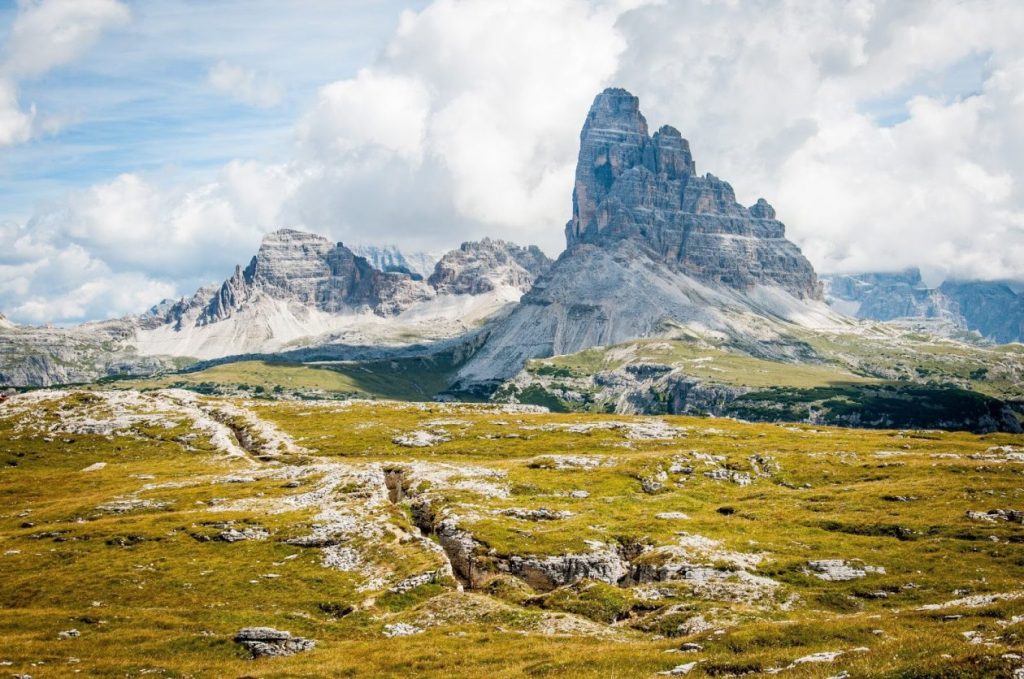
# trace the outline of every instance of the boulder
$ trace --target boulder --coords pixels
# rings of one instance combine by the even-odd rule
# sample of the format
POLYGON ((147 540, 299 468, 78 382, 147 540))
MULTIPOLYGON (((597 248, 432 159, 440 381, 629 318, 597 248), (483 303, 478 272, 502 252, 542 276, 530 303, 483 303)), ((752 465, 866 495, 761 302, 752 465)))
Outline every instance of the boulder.
POLYGON ((246 648, 254 658, 290 656, 298 653, 312 650, 315 646, 316 642, 310 639, 294 636, 289 632, 267 627, 251 627, 241 629, 234 638, 235 642, 246 648))

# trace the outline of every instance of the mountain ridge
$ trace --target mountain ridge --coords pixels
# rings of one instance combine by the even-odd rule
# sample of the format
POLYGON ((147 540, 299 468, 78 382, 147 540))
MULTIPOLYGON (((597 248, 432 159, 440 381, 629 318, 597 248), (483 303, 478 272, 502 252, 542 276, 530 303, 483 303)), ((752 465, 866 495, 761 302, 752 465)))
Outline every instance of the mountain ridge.
MULTIPOLYGON (((344 370, 373 397, 410 393, 422 398, 540 398, 565 408, 581 405, 635 412, 697 412, 816 422, 827 409, 838 422, 877 425, 931 421, 888 418, 885 405, 880 416, 861 420, 859 408, 928 396, 945 413, 972 406, 973 418, 939 417, 936 426, 1015 429, 1024 361, 1018 353, 972 349, 977 335, 955 335, 961 343, 928 344, 907 332, 849 318, 826 304, 821 281, 765 198, 743 207, 728 183, 710 174, 699 175, 688 140, 667 124, 650 135, 637 98, 618 88, 599 93, 583 125, 565 249, 553 263, 535 246, 521 246, 490 238, 468 242, 436 259, 428 276, 414 270, 398 247, 349 246, 305 231, 284 228, 267 235, 247 265, 238 264, 225 280, 177 300, 164 300, 143 314, 66 329, 19 327, 0 317, 0 384, 45 385, 176 371, 191 365, 201 374, 211 366, 246 360, 344 370), (633 342, 650 340, 671 347, 674 359, 660 362, 660 351, 622 363, 633 342), (780 375, 781 391, 722 376, 738 369, 780 375), (537 360, 564 355, 573 369, 537 360), (600 366, 576 358, 592 348, 600 366), (389 386, 375 393, 361 375, 375 375, 369 383, 389 386), (405 378, 415 389, 395 387, 405 378)), ((959 310, 935 294, 999 302, 977 286, 952 283, 914 303, 933 304, 951 319, 959 310)), ((920 288, 920 276, 903 281, 910 290, 920 288)), ((838 289, 832 277, 825 277, 830 295, 838 289)))
POLYGON ((436 282, 401 271, 382 271, 343 245, 311 233, 283 228, 267 235, 256 255, 219 285, 205 286, 189 297, 161 302, 143 314, 84 324, 71 328, 38 328, 5 323, 0 339, 0 384, 27 386, 85 382, 114 375, 142 375, 181 367, 183 361, 216 359, 234 355, 265 354, 334 342, 343 348, 333 353, 344 356, 343 346, 399 347, 467 335, 486 320, 507 313, 551 261, 539 250, 492 239, 464 243, 435 264, 436 282))

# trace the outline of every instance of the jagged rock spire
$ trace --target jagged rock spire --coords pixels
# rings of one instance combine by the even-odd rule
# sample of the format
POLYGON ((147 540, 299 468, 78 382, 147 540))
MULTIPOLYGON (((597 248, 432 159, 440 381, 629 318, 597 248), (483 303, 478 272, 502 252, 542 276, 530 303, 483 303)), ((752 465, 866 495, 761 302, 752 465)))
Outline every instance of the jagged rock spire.
POLYGON ((785 226, 775 219, 775 211, 763 198, 748 209, 738 203, 731 185, 710 174, 698 176, 688 141, 675 128, 665 125, 650 136, 637 98, 624 89, 612 88, 597 95, 582 128, 573 199, 573 214, 565 229, 569 249, 581 244, 608 246, 627 238, 641 244, 676 271, 704 280, 742 289, 758 284, 779 286, 800 297, 821 298, 821 289, 812 267, 794 244, 785 239, 785 226))

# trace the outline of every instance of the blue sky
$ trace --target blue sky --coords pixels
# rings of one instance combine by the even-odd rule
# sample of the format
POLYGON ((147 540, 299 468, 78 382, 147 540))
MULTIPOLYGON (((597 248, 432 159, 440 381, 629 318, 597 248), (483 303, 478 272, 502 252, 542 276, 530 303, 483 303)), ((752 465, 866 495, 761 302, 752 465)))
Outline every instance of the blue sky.
POLYGON ((919 96, 928 96, 947 103, 981 94, 985 81, 991 73, 989 61, 993 55, 987 50, 969 54, 955 62, 939 69, 923 69, 912 79, 896 90, 877 98, 866 99, 860 103, 860 110, 874 118, 881 126, 892 127, 907 120, 910 115, 907 106, 912 99, 919 96))
POLYGON ((553 257, 564 247, 563 227, 569 217, 579 130, 594 95, 607 86, 625 87, 638 96, 651 128, 672 123, 690 140, 698 170, 729 180, 743 204, 769 199, 793 239, 821 273, 920 267, 932 283, 947 277, 1024 280, 1024 4, 1017 0, 866 0, 675 2, 620 0, 0 0, 0 311, 18 322, 67 324, 140 312, 163 298, 191 295, 198 286, 222 280, 256 251, 264 234, 282 227, 306 229, 348 243, 389 243, 434 253, 486 236, 539 245, 553 257))
MULTIPOLYGON (((106 180, 126 172, 203 174, 213 171, 234 158, 276 161, 290 154, 293 122, 311 104, 321 84, 348 77, 374 60, 396 28, 401 10, 422 8, 424 2, 384 0, 300 0, 292 4, 293 11, 279 11, 285 4, 271 0, 138 0, 127 2, 132 16, 130 24, 112 28, 76 61, 18 84, 23 105, 35 104, 38 111, 66 120, 58 132, 44 135, 25 144, 0 150, 0 218, 27 219, 39 203, 59 198, 64 191, 106 180), (280 102, 268 107, 252 106, 216 90, 208 81, 209 70, 219 63, 241 64, 280 87, 280 102)), ((18 12, 18 3, 7 1, 0 12, 0 34, 7 33, 18 12)))

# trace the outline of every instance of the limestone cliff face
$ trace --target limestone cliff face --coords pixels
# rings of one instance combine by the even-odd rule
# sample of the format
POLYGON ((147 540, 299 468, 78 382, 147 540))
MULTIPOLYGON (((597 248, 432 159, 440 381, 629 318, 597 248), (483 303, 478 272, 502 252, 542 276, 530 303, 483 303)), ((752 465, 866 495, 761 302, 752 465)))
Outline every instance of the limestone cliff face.
POLYGON ((812 266, 796 246, 785 238, 785 226, 775 218, 775 211, 763 198, 748 209, 737 202, 731 185, 710 174, 698 176, 689 144, 676 129, 666 125, 650 136, 636 97, 621 89, 608 89, 597 96, 582 128, 573 199, 573 215, 566 228, 567 246, 571 249, 580 244, 607 245, 627 238, 645 246, 655 258, 675 271, 705 282, 743 289, 759 284, 779 286, 799 297, 821 299, 821 288, 812 266))
POLYGON ((698 176, 688 142, 673 128, 665 126, 650 136, 636 97, 622 89, 609 89, 598 95, 583 125, 572 205, 572 217, 566 227, 567 249, 524 297, 513 313, 495 326, 488 340, 460 372, 453 387, 482 391, 519 371, 527 360, 677 331, 707 333, 753 352, 763 351, 784 333, 786 323, 829 324, 835 319, 821 301, 821 286, 810 263, 788 239, 771 206, 762 199, 748 209, 736 202, 732 186, 710 175, 698 176))
POLYGON ((220 288, 198 319, 200 325, 222 321, 258 294, 312 308, 327 313, 336 313, 365 308, 383 316, 395 314, 414 303, 432 297, 433 293, 429 286, 407 274, 382 272, 344 246, 314 234, 285 229, 272 233, 265 237, 258 252, 246 268, 236 267, 234 273, 220 288))
MULTIPOLYGON (((507 313, 550 263, 539 250, 494 240, 467 243, 441 258, 428 280, 402 266, 388 266, 385 271, 343 245, 314 234, 287 229, 268 234, 247 267, 236 266, 233 275, 213 290, 202 290, 191 298, 158 306, 145 318, 137 338, 141 354, 164 354, 211 358, 246 353, 268 353, 291 347, 330 343, 370 346, 451 338, 479 325, 483 320, 507 313)), ((395 251, 388 254, 396 262, 395 251)))
POLYGON ((486 239, 467 243, 441 257, 428 281, 410 271, 397 270, 383 271, 345 246, 314 234, 285 229, 271 233, 265 237, 258 252, 244 269, 239 266, 211 297, 197 320, 198 326, 220 322, 259 297, 268 297, 330 314, 368 310, 381 317, 395 316, 418 302, 430 300, 439 294, 482 295, 503 286, 516 289, 520 294, 530 289, 535 279, 550 267, 550 260, 535 246, 525 248, 498 240, 486 239))

